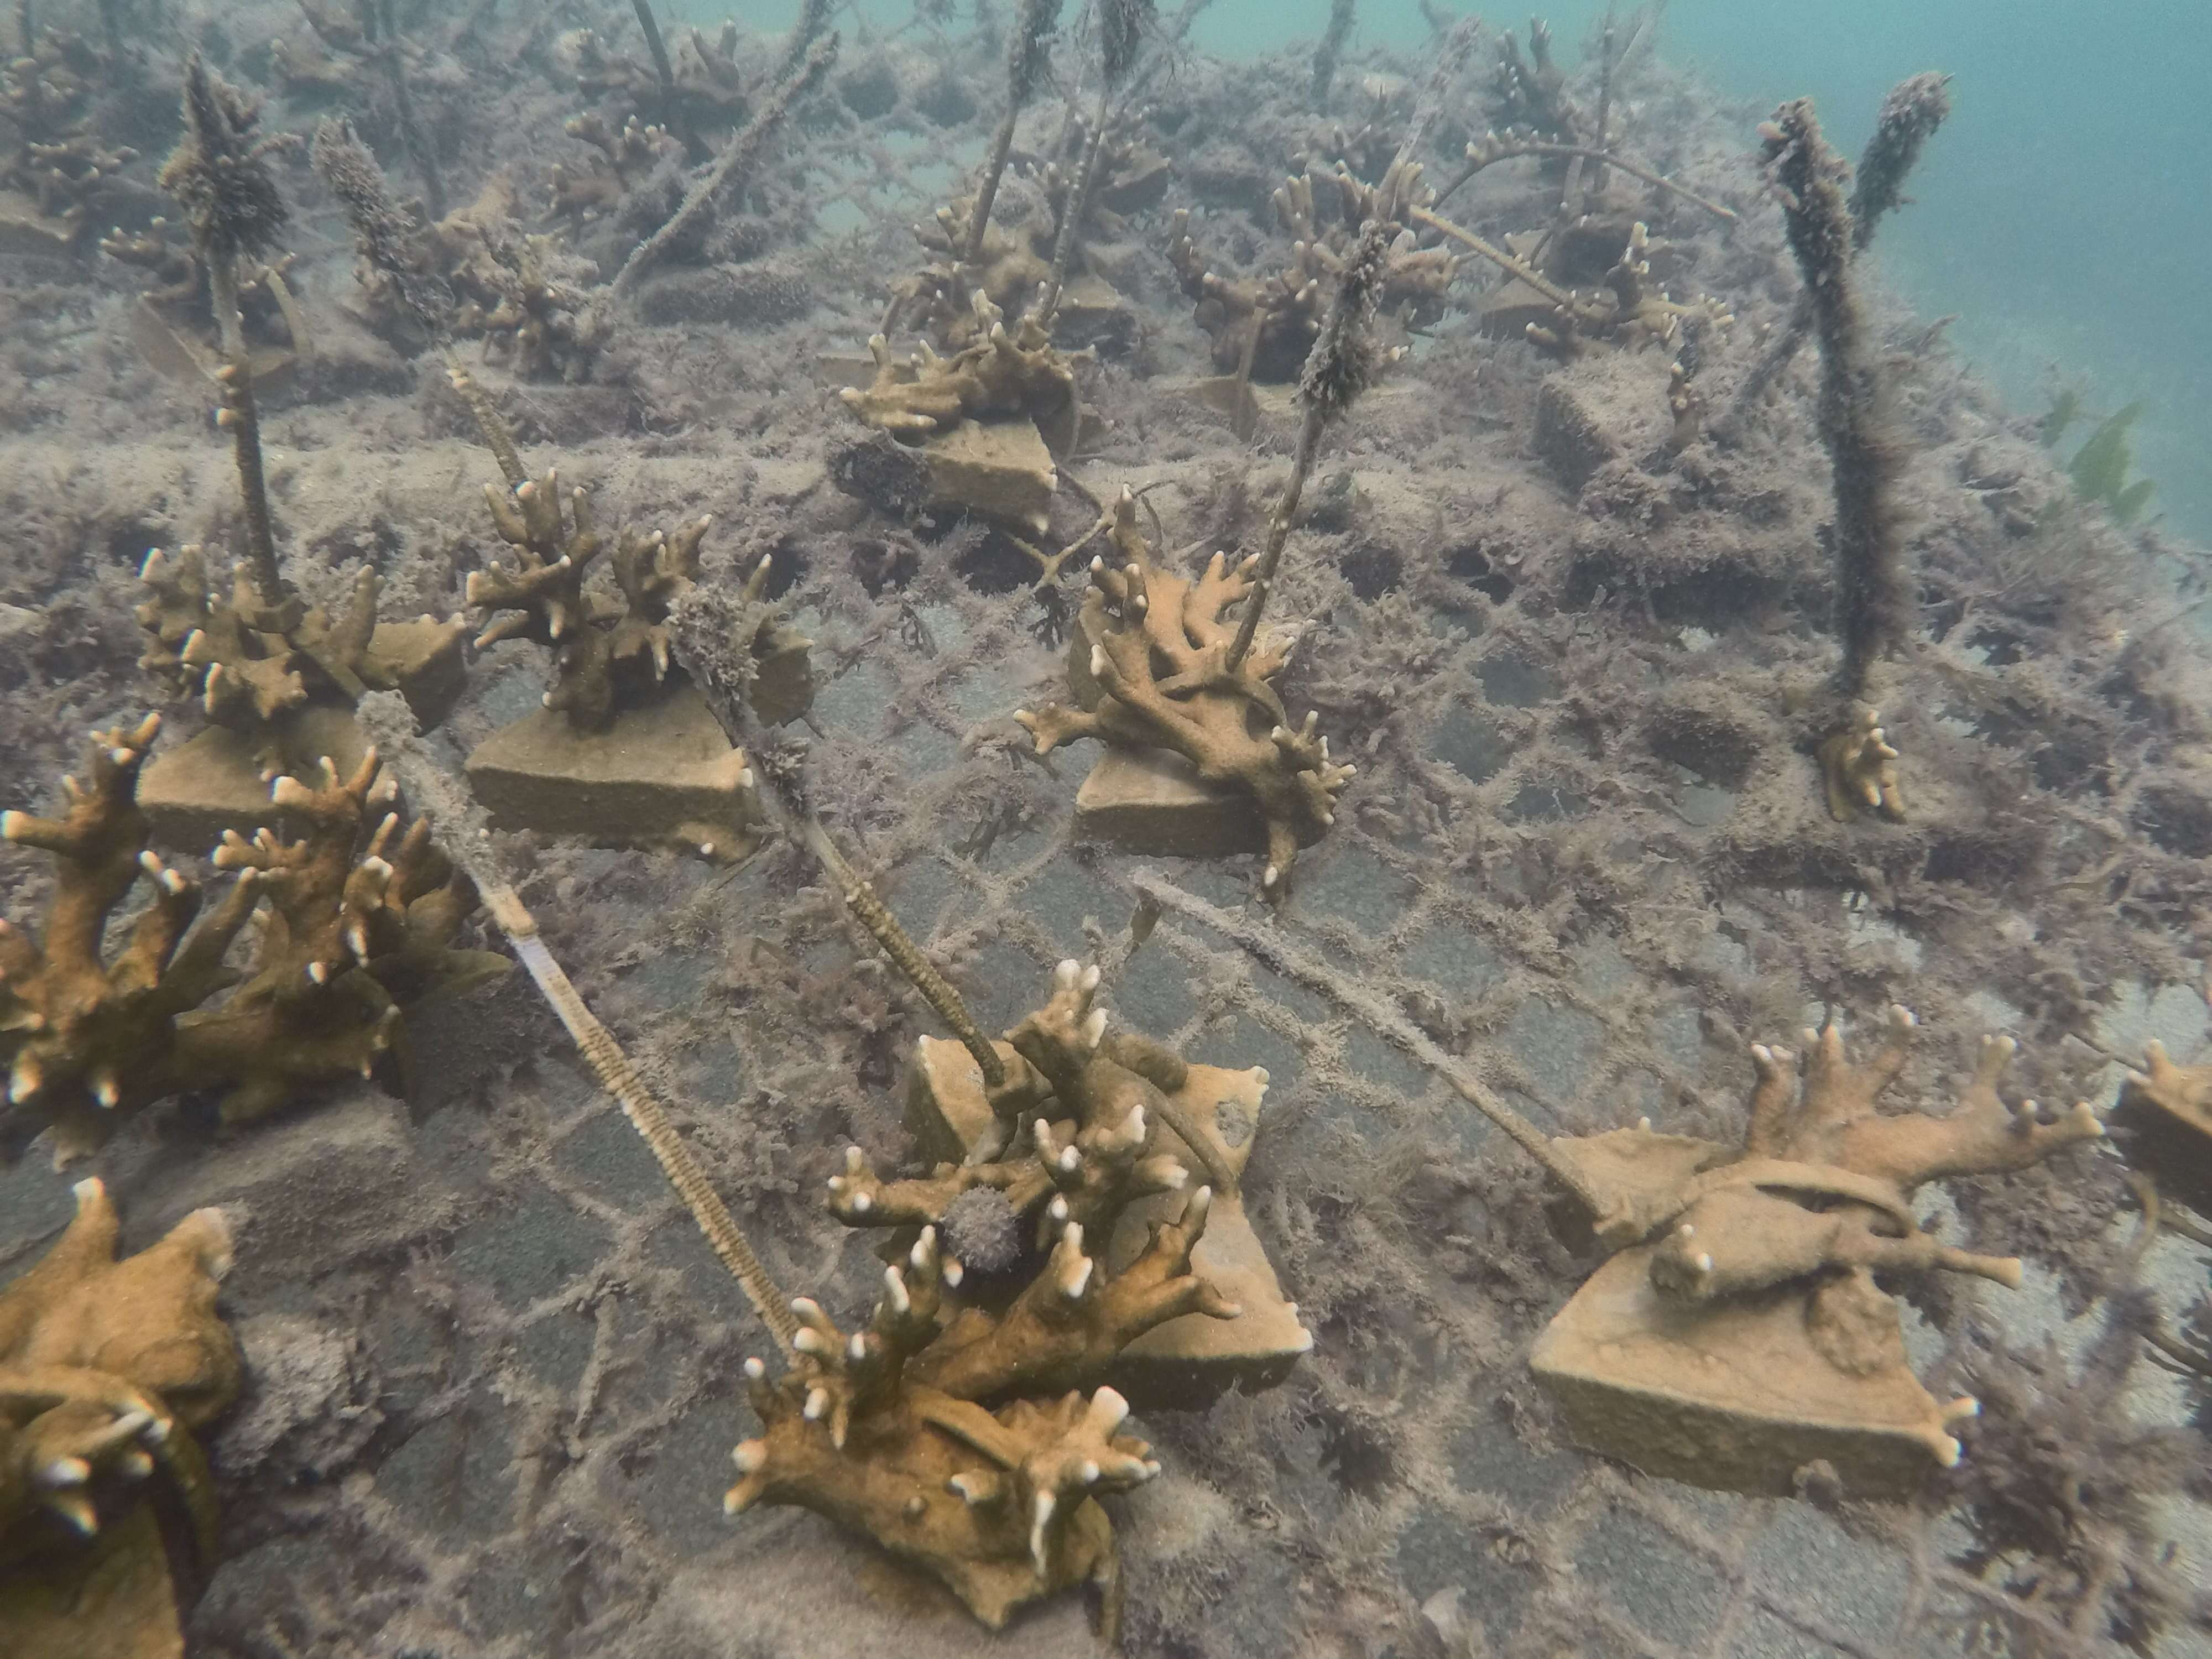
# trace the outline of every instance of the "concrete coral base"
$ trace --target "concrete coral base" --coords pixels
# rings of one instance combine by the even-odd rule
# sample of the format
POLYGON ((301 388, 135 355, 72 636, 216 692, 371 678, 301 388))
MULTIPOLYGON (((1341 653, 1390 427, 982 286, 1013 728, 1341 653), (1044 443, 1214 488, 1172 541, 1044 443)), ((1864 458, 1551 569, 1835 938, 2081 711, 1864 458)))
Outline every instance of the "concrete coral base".
MULTIPOLYGON (((1103 1380, 1139 1404, 1194 1408, 1235 1385, 1252 1391, 1280 1382, 1314 1341, 1284 1292, 1237 1194, 1217 1193, 1191 1266, 1243 1310, 1233 1321, 1190 1314, 1154 1328, 1122 1351, 1103 1380)), ((993 1124, 979 1067, 957 1041, 925 1037, 919 1042, 908 1070, 906 1123, 926 1156, 958 1161, 993 1124)), ((1240 1176, 1255 1137, 1267 1086, 1260 1073, 1194 1065, 1176 1098, 1201 1134, 1211 1132, 1240 1176)), ((1105 1263, 1111 1271, 1121 1271, 1145 1249, 1152 1225, 1179 1216, 1185 1199, 1179 1194, 1164 1194, 1128 1206, 1107 1246, 1105 1263)), ((1174 1132, 1161 1125, 1154 1151, 1177 1157, 1202 1181, 1202 1165, 1174 1132)), ((1011 1062, 1017 1058, 1009 1044, 999 1044, 1011 1062)))
POLYGON ((1223 856, 1265 851, 1266 823, 1243 791, 1201 780, 1188 760, 1170 751, 1109 749, 1101 756, 1077 793, 1075 832, 1084 839, 1106 841, 1129 852, 1188 857, 1223 856))
POLYGON ((1662 1299, 1650 1281, 1651 1246, 1621 1251, 1596 1272, 1540 1335, 1530 1358, 1535 1376, 1560 1407, 1574 1439, 1585 1448, 1656 1475, 1714 1490, 1792 1496, 1799 1470, 1825 1460, 1854 1498, 1901 1498, 1919 1489, 1935 1466, 1957 1455, 1942 1411, 1905 1365, 1892 1311, 1886 1363, 1853 1373, 1839 1369, 1819 1351, 1812 1331, 1814 1297, 1801 1286, 1705 1306, 1682 1306, 1662 1299))
MULTIPOLYGON (((270 800, 270 784, 253 740, 227 727, 210 726, 185 744, 157 754, 141 772, 136 801, 152 823, 155 840, 166 846, 201 853, 214 845, 228 830, 249 836, 260 827, 278 827, 283 817, 270 800)), ((368 742, 350 708, 342 704, 309 704, 285 714, 270 732, 289 772, 309 776, 321 758, 327 756, 343 775, 357 767, 368 742)))
POLYGON ((686 684, 647 706, 622 710, 605 732, 578 732, 562 714, 540 708, 495 732, 469 756, 465 769, 477 798, 501 827, 577 836, 606 846, 671 846, 729 862, 744 857, 755 845, 759 809, 754 792, 740 782, 748 765, 744 753, 733 748, 697 690, 686 684))
POLYGON ((1057 485, 1056 467, 1035 422, 1021 417, 984 423, 969 419, 927 440, 921 447, 927 469, 927 506, 972 514, 1035 538, 1048 532, 1050 501, 1057 485))
MULTIPOLYGON (((141 772, 136 800, 152 822, 155 839, 163 845, 198 852, 212 845, 227 829, 249 836, 257 828, 277 826, 281 818, 270 799, 270 751, 283 771, 308 778, 325 756, 344 774, 356 767, 368 742, 349 706, 335 701, 318 701, 286 711, 265 732, 251 737, 222 726, 210 726, 188 742, 154 756, 141 772)), ((427 620, 377 624, 362 664, 365 682, 398 690, 423 727, 434 726, 449 713, 465 685, 464 631, 449 624, 427 620)))

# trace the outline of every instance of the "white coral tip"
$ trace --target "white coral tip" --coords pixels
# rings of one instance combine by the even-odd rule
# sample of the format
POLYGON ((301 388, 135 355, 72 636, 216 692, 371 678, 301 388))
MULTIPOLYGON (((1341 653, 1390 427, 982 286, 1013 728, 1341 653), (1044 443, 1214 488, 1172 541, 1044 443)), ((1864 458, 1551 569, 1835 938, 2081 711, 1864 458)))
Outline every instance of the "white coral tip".
POLYGON ((1128 1416, 1130 1407, 1125 1396, 1111 1387, 1100 1387, 1093 1395, 1090 1409, 1091 1425, 1103 1438, 1111 1436, 1128 1416))

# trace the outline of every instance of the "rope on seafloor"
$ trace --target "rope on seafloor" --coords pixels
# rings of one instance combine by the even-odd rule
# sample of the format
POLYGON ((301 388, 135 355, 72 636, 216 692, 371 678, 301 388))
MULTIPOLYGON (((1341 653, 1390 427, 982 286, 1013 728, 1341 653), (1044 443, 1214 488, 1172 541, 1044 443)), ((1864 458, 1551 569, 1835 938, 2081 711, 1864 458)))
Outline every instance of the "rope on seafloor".
POLYGON ((423 744, 411 714, 396 693, 379 693, 361 699, 360 710, 378 746, 419 807, 428 807, 433 842, 474 881, 482 902, 598 1078, 643 1139, 716 1255, 722 1261, 790 1359, 799 1325, 789 1304, 675 1128, 666 1110, 612 1034, 595 1017, 539 935, 537 922, 493 858, 479 807, 423 744))
POLYGON ((1462 1065, 1381 999, 1346 981, 1340 973, 1290 942, 1280 929, 1225 910, 1167 883, 1149 870, 1140 870, 1132 879, 1139 892, 1160 907, 1200 922, 1232 941, 1270 969, 1332 1000, 1440 1077, 1545 1168, 1595 1217, 1604 1212, 1601 1199, 1581 1172, 1560 1155, 1542 1131, 1468 1074, 1462 1065))

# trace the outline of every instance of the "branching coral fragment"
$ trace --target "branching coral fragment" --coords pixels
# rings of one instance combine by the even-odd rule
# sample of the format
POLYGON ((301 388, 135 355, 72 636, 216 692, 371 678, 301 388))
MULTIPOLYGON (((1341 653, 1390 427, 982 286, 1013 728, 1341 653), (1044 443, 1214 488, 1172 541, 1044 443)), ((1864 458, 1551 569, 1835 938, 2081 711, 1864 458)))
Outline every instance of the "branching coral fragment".
POLYGON ((9 1069, 8 1102, 0 1110, 0 1150, 12 1155, 44 1129, 54 1129, 58 1158, 96 1148, 119 1119, 174 1093, 219 1090, 226 1121, 257 1119, 317 1086, 372 1069, 403 1037, 398 1000, 459 988, 504 969, 504 958, 448 949, 447 941, 475 906, 473 889, 429 848, 421 825, 402 838, 372 750, 349 779, 328 772, 316 786, 280 776, 271 790, 277 806, 308 825, 303 838, 226 836, 213 861, 239 876, 204 919, 200 887, 144 849, 149 827, 132 800, 139 770, 160 727, 152 715, 134 729, 95 732, 83 780, 65 778, 66 812, 55 819, 11 811, 0 817, 0 836, 50 854, 58 864, 57 889, 40 939, 0 922, 0 1060, 9 1069), (123 949, 111 957, 103 948, 108 919, 143 877, 155 890, 123 949), (244 975, 225 966, 227 951, 251 921, 258 924, 252 958, 244 975), (220 1004, 210 1000, 242 977, 220 1004))
POLYGON ((1278 634, 1255 647, 1232 670, 1228 662, 1236 632, 1223 613, 1247 596, 1258 562, 1249 559, 1232 571, 1218 552, 1196 581, 1159 569, 1136 523, 1134 497, 1124 490, 1108 532, 1115 562, 1097 558, 1079 626, 1091 647, 1088 670, 1098 690, 1092 707, 1054 704, 1015 714, 1042 755, 1066 743, 1094 737, 1113 745, 1168 750, 1186 758, 1204 781, 1235 787, 1249 798, 1264 823, 1267 863, 1261 886, 1270 899, 1284 896, 1298 849, 1334 823, 1335 800, 1357 769, 1332 762, 1314 715, 1295 726, 1270 682, 1286 660, 1293 635, 1278 634))
POLYGON ((733 1513, 762 1501, 803 1504, 862 1532, 945 1583, 984 1622, 998 1627, 1018 1606, 1087 1580, 1104 1589, 1111 1627, 1116 1569, 1112 1530, 1091 1498, 1157 1475, 1146 1446, 1118 1435, 1127 1404, 1100 1379, 1133 1343, 1185 1315, 1233 1322, 1243 1314, 1193 1261, 1215 1203, 1212 1186, 1187 1190, 1190 1173, 1164 1137, 1235 1181, 1207 1127, 1190 1121, 1176 1102, 1191 1071, 1174 1052, 1129 1033, 1108 1034, 1106 1012, 1094 1004, 1101 975, 1068 961, 1055 969, 1050 999, 1012 1030, 1006 1082, 986 1091, 995 1121, 969 1161, 914 1180, 881 1181, 856 1147, 831 1185, 830 1209, 853 1225, 905 1227, 868 1328, 847 1334, 808 1298, 791 1304, 799 1322, 792 1370, 772 1384, 758 1361, 746 1365, 764 1434, 735 1451, 741 1478, 726 1504, 733 1513), (939 1224, 969 1193, 1000 1193, 1035 1240, 981 1283, 944 1251, 939 1224), (1124 1218, 1145 1222, 1139 1246, 1116 1247, 1124 1218), (1031 1277, 1012 1289, 1004 1269, 1025 1261, 1031 1277), (1182 1192, 1180 1208, 1131 1206, 1182 1192))
MULTIPOLYGON (((76 1187, 76 1216, 45 1257, 0 1291, 0 1571, 63 1571, 86 1540, 127 1510, 158 1477, 190 1519, 185 1542, 203 1571, 212 1561, 215 1492, 191 1433, 221 1413, 235 1396, 241 1376, 238 1350, 216 1308, 218 1283, 231 1266, 230 1230, 220 1211, 196 1210, 152 1247, 118 1261, 118 1218, 100 1181, 88 1180, 76 1187)), ((0 1593, 0 1637, 15 1630, 0 1593)), ((84 1618, 97 1620, 100 1599, 88 1596, 84 1618)))
POLYGON ((1405 309, 1415 323, 1434 321, 1458 272, 1459 260, 1445 250, 1417 247, 1412 226, 1433 198, 1419 164, 1400 156, 1372 185, 1358 179, 1341 165, 1324 179, 1328 193, 1319 194, 1312 174, 1292 175, 1271 197, 1279 227, 1291 238, 1291 263, 1280 274, 1256 278, 1226 278, 1214 270, 1190 238, 1188 212, 1177 210, 1169 254, 1185 292, 1196 304, 1196 320, 1212 340, 1214 365, 1223 373, 1244 372, 1261 384, 1292 381, 1302 369, 1364 226, 1377 222, 1388 228, 1389 252, 1376 298, 1380 307, 1405 309), (1321 204, 1333 207, 1325 219, 1321 204))
POLYGON ((892 357, 887 338, 879 333, 868 342, 878 371, 870 387, 846 387, 842 398, 859 419, 904 441, 914 441, 950 430, 962 421, 1026 416, 1035 421, 1049 450, 1060 455, 1073 448, 1080 412, 1073 370, 1035 318, 1024 316, 1010 329, 985 294, 973 295, 975 342, 947 358, 926 345, 902 362, 892 357))
POLYGON ((1791 1469, 1817 1455, 1832 1459, 1856 1486, 1877 1490, 1912 1482, 1928 1456, 1948 1467, 1960 1454, 1949 1427, 1975 1409, 1969 1399, 1939 1407, 1910 1375, 1893 1304, 1874 1275, 1942 1269, 2018 1286, 2021 1264, 1944 1244, 1919 1224, 1911 1195, 1931 1179, 2020 1170, 2105 1132, 2086 1103, 2047 1118, 2032 1101, 2008 1106, 1998 1089, 2016 1047, 2009 1037, 1988 1036, 1950 1114, 1884 1113, 1880 1102, 1904 1073, 1917 1023, 1893 1006, 1884 1048, 1866 1063, 1850 1063, 1835 1025, 1803 1034, 1803 1060, 1760 1045, 1751 1049, 1757 1076, 1741 1150, 1640 1127, 1552 1143, 1585 1178, 1599 1240, 1620 1250, 1547 1330, 1533 1361, 1587 1438, 1650 1469, 1745 1490, 1787 1490, 1791 1469))
POLYGON ((1830 816, 1838 822, 1847 822, 1870 810, 1894 821, 1903 821, 1905 815, 1897 765, 1900 752, 1888 743, 1879 712, 1868 704, 1856 704, 1846 726, 1821 742, 1818 752, 1830 816))
MULTIPOLYGON (((46 27, 20 44, 23 54, 0 66, 0 114, 10 125, 13 142, 0 155, 0 222, 30 230, 58 250, 82 251, 94 226, 102 223, 118 176, 139 155, 129 147, 108 147, 91 127, 88 109, 94 82, 110 66, 108 56, 72 32, 46 27)), ((17 13, 20 27, 31 27, 27 9, 17 13)))
POLYGON ((211 585, 204 549, 189 543, 173 552, 152 549, 141 566, 140 580, 150 596, 136 606, 136 617, 148 641, 138 665, 176 695, 198 696, 210 719, 248 738, 267 776, 286 763, 279 724, 286 714, 317 698, 356 698, 365 690, 404 690, 430 714, 444 712, 441 698, 419 679, 438 659, 455 650, 462 626, 459 617, 395 625, 380 639, 377 613, 382 580, 374 570, 362 569, 343 608, 335 615, 289 596, 278 604, 265 604, 247 565, 235 565, 228 598, 211 585))
POLYGON ((957 1267, 939 1257, 933 1233, 926 1230, 902 1265, 891 1267, 870 1329, 846 1336, 806 1297, 792 1304, 802 1322, 794 1365, 773 1382, 758 1359, 747 1361, 749 1394, 764 1432, 732 1452, 740 1478, 724 1500, 732 1515, 763 1503, 803 1505, 865 1535, 945 1583, 983 1623, 998 1629, 1023 1605, 1087 1582, 1103 1589, 1109 1637, 1117 1611, 1118 1561, 1111 1523, 1096 1498, 1143 1484, 1160 1473, 1148 1443, 1120 1431, 1129 1407, 1111 1388, 1042 1402, 1019 1399, 994 1411, 909 1379, 907 1373, 933 1338, 943 1285, 957 1267))
POLYGON ((631 191, 667 159, 682 152, 681 143, 658 125, 642 125, 634 115, 617 131, 595 112, 572 118, 565 126, 569 136, 586 143, 595 152, 581 173, 556 163, 550 173, 550 208, 553 216, 579 223, 618 210, 631 191))
MULTIPOLYGON (((665 532, 624 526, 610 550, 583 489, 568 490, 566 515, 557 473, 551 470, 506 492, 488 485, 485 493, 495 529, 516 555, 512 566, 492 564, 469 574, 465 591, 468 605, 493 614, 476 640, 480 647, 514 637, 534 640, 553 652, 553 680, 542 700, 581 732, 605 731, 621 708, 665 683, 671 667, 670 608, 698 581, 701 542, 714 520, 706 515, 665 532), (615 592, 585 588, 590 567, 605 552, 615 592)), ((783 626, 762 599, 769 568, 765 559, 748 580, 732 625, 745 629, 733 648, 750 672, 774 655, 803 654, 808 641, 783 626)), ((786 718, 791 711, 780 708, 770 718, 786 718)))

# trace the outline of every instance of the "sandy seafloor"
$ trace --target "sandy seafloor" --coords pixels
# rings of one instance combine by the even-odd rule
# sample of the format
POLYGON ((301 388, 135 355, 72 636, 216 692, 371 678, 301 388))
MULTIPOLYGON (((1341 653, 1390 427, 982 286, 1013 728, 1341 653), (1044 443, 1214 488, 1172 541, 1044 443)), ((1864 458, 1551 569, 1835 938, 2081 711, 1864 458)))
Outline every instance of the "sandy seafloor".
MULTIPOLYGON (((1831 1012, 1866 1030, 1887 1002, 1917 1011, 1927 1031, 1905 1091, 1920 1102, 1968 1066, 1984 1030, 2023 1047, 2014 1084, 2041 1098, 2109 1100, 2144 1037, 2192 1058, 2208 1040, 2200 983, 2212 855, 2211 684, 2194 617, 2170 621, 2201 582, 2202 552, 2067 504, 2033 413, 2001 408, 1869 268, 1911 455, 1905 492, 1919 607, 1883 712, 1905 757, 1913 818, 1838 826, 1821 809, 1814 765, 1784 702, 1830 665, 1827 466, 1814 425, 1809 349, 1737 447, 1621 462, 1571 488, 1534 438, 1539 387, 1564 374, 1632 437, 1665 424, 1666 358, 1655 350, 1568 368, 1480 336, 1471 266, 1453 305, 1329 441, 1292 539, 1277 616, 1311 621, 1282 685, 1293 711, 1316 710, 1362 772, 1267 927, 1416 1021, 1545 1128, 1740 1133, 1752 1042, 1831 1012)), ((1732 1658, 2106 1653, 2132 1578, 2183 1586, 2140 1650, 2212 1653, 2206 1467, 2181 1465, 2172 1491, 2097 1495, 2117 1568, 2084 1597, 2065 1565, 2020 1554, 1977 1566, 1977 1457, 2035 1443, 2053 1466, 2115 1467, 2131 1435, 2202 1419, 2203 1389, 2150 1367, 2071 1382, 2133 1232, 2119 1152, 2077 1150, 2018 1176, 1954 1182, 1923 1206, 1975 1248, 2027 1258, 2027 1285, 1936 1286, 1906 1314, 1923 1374, 1962 1389, 1994 1351, 2045 1365, 2039 1416, 1970 1431, 1966 1462, 1904 1506, 1745 1500, 1652 1480, 1566 1447, 1528 1377, 1527 1351, 1590 1265, 1547 1233, 1536 1175, 1457 1097, 1342 1007, 1171 914, 1110 977, 1115 1018, 1274 1079, 1247 1196, 1318 1345, 1287 1383, 1145 1424, 1165 1473, 1112 1508, 1125 1542, 1128 1650, 1147 1656, 1652 1656, 1732 1658)), ((729 1446, 750 1431, 739 1362, 769 1346, 614 1105, 517 976, 417 1023, 421 1084, 409 1100, 364 1085, 233 1136, 185 1102, 136 1121, 94 1160, 143 1243, 198 1205, 232 1213, 240 1246, 224 1305, 246 1347, 250 1391, 210 1446, 223 1490, 225 1562, 191 1619, 193 1652, 211 1659, 1074 1655, 1093 1650, 1079 1597, 1064 1597, 993 1636, 946 1597, 809 1514, 721 1516, 729 1446)), ((1241 910, 1254 904, 1253 860, 1180 862, 1077 843, 1073 796, 1090 763, 1019 754, 1014 709, 1053 695, 1063 654, 1042 638, 1018 556, 978 530, 901 523, 833 478, 861 435, 823 355, 858 349, 917 260, 908 225, 962 186, 1000 108, 998 50, 964 19, 884 34, 850 24, 830 88, 710 244, 726 257, 655 325, 635 310, 579 385, 522 380, 463 344, 537 466, 556 463, 614 521, 714 514, 709 567, 776 554, 795 619, 815 639, 818 763, 832 823, 990 1028, 1027 1009, 1064 956, 1121 962, 1139 868, 1241 910)), ((821 1212, 822 1180, 856 1139, 882 1163, 902 1152, 896 1079, 933 1017, 886 975, 809 866, 773 845, 732 873, 671 855, 518 840, 509 848, 547 937, 599 1013, 666 1079, 683 1129, 779 1279, 863 1312, 872 1296, 866 1243, 821 1212)), ((128 328, 138 273, 110 259, 0 264, 0 788, 10 805, 44 799, 93 724, 154 705, 130 616, 148 546, 239 533, 228 454, 207 397, 154 373, 128 328)), ((1146 134, 1176 163, 1167 198, 1095 257, 1138 319, 1129 346, 1082 370, 1097 427, 1069 468, 1095 492, 1135 486, 1173 547, 1253 546, 1288 469, 1291 431, 1279 414, 1240 445, 1186 384, 1209 358, 1164 252, 1176 206, 1218 258, 1243 270, 1284 256, 1266 205, 1285 168, 1327 165, 1371 73, 1419 76, 1425 64, 1347 65, 1333 114, 1315 114, 1304 53, 1256 64, 1181 58, 1147 93, 1146 134)), ((359 303, 344 228, 304 162, 279 161, 319 360, 264 419, 278 535, 293 578, 334 594, 363 560, 386 577, 386 615, 444 612, 492 545, 480 490, 495 475, 432 360, 404 357, 349 313, 359 303)), ((580 0, 542 14, 405 15, 416 96, 465 204, 495 174, 530 228, 585 108, 556 48, 562 29, 636 48, 627 9, 580 0)), ((1755 161, 1762 110, 1728 107, 1664 64, 1624 88, 1626 149, 1741 211, 1724 234, 1712 220, 1653 199, 1676 290, 1723 298, 1736 316, 1702 351, 1698 380, 1715 408, 1799 283, 1755 161)), ((389 109, 364 82, 276 87, 271 40, 307 31, 289 8, 184 3, 151 27, 117 134, 157 158, 171 133, 177 60, 202 44, 228 75, 271 94, 264 124, 301 133, 344 109, 404 182, 389 109)), ((483 653, 446 728, 454 753, 534 704, 544 663, 535 647, 483 653)), ((71 1206, 37 1152, 0 1175, 0 1272, 52 1238, 71 1206)), ((1547 188, 1528 167, 1486 172, 1452 205, 1487 235, 1538 223, 1547 188)), ((1452 89, 1429 155, 1432 176, 1480 131, 1494 36, 1452 89)), ((2141 1279, 2176 1322, 2205 1293, 2203 1253, 2179 1237, 2149 1252, 2141 1279)), ((0 859, 7 914, 34 917, 47 890, 38 861, 0 859)), ((1020 147, 1048 143, 1061 118, 1049 92, 1020 147)), ((1063 493, 1055 545, 1090 510, 1063 493)))

